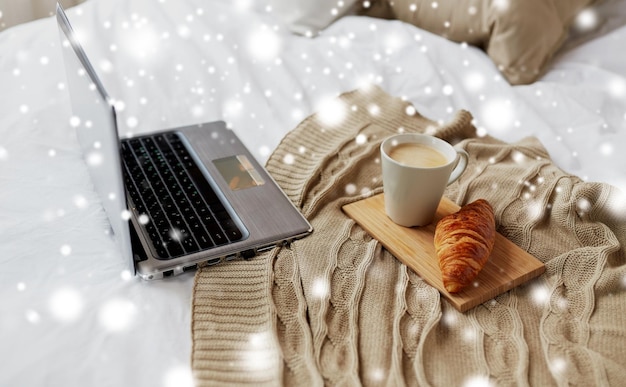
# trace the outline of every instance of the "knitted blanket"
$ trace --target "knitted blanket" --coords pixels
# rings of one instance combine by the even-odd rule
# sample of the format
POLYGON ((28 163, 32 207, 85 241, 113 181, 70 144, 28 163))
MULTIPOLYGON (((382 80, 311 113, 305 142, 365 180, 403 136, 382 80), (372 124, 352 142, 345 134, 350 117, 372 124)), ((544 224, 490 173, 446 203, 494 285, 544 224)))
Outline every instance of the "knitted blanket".
POLYGON ((469 113, 461 110, 450 124, 439 124, 420 115, 411 105, 374 87, 341 95, 335 102, 346 114, 335 126, 321 113, 310 116, 285 137, 266 164, 270 173, 313 225, 315 233, 286 247, 276 248, 253 259, 198 270, 195 278, 192 311, 192 365, 197 385, 233 384, 313 386, 317 385, 522 386, 578 385, 583 386, 622 386, 626 377, 626 198, 607 184, 587 183, 556 168, 537 139, 529 138, 510 145, 489 137, 477 137, 469 113), (343 205, 382 191, 379 145, 384 138, 400 131, 429 133, 461 145, 470 153, 470 163, 462 178, 448 188, 445 195, 460 205, 485 197, 494 207, 499 232, 546 264, 547 273, 465 313, 457 312, 438 292, 396 259, 341 211, 343 205))

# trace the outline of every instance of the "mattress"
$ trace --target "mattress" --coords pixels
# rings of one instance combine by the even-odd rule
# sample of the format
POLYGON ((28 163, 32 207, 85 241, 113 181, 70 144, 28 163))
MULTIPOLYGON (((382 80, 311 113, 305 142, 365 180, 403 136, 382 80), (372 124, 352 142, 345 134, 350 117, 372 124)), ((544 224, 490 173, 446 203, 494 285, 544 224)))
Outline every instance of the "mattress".
MULTIPOLYGON (((510 86, 491 61, 479 48, 452 42, 402 22, 351 16, 341 18, 313 39, 291 34, 263 2, 212 0, 108 0, 91 0, 67 12, 109 93, 115 98, 120 132, 124 135, 224 119, 261 163, 265 162, 287 132, 314 111, 332 121, 342 114, 332 102, 341 93, 372 84, 411 102, 422 115, 443 122, 449 121, 460 108, 471 112, 479 132, 511 143, 531 135, 539 139, 560 169, 585 180, 607 183, 626 191, 626 70, 626 55, 621 54, 626 40, 626 4, 615 0, 600 15, 601 26, 591 34, 568 41, 540 80, 530 85, 510 86)), ((5 30, 0 35, 0 287, 1 385, 85 385, 184 386, 193 384, 190 362, 190 300, 194 277, 189 273, 160 281, 144 282, 130 275, 110 234, 108 222, 90 180, 75 134, 77 123, 71 112, 56 22, 52 17, 5 30)))

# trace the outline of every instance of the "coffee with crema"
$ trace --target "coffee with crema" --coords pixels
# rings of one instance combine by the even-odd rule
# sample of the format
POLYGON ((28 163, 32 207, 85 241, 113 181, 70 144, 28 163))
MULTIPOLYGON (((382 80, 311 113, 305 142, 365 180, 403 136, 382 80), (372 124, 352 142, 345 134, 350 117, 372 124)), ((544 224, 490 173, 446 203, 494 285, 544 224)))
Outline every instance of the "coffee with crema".
POLYGON ((455 148, 449 143, 436 137, 417 133, 404 133, 393 135, 385 139, 380 145, 382 177, 383 181, 385 212, 394 223, 406 227, 423 226, 432 223, 439 204, 447 186, 457 180, 466 169, 469 156, 465 150, 455 148))
POLYGON ((403 143, 395 146, 388 151, 388 156, 399 163, 412 167, 430 168, 434 167, 443 166, 449 162, 441 152, 434 148, 425 144, 419 143, 403 143))

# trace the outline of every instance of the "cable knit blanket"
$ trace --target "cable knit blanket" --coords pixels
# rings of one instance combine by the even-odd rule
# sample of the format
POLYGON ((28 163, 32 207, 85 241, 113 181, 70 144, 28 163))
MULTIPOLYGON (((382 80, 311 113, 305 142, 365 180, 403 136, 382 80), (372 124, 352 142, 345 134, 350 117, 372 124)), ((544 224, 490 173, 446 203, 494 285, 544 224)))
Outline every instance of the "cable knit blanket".
POLYGON ((581 181, 555 167, 541 144, 532 137, 510 145, 489 137, 477 137, 468 112, 460 111, 451 123, 441 125, 420 115, 411 105, 374 87, 345 94, 335 101, 346 113, 341 122, 333 127, 319 114, 309 117, 285 137, 268 162, 267 169, 314 226, 315 233, 286 247, 276 248, 254 259, 201 269, 196 274, 192 310, 192 364, 197 385, 233 384, 313 386, 317 385, 520 386, 619 386, 626 381, 626 204, 624 195, 608 185, 581 181), (379 144, 387 136, 400 131, 425 132, 462 145, 470 153, 470 163, 463 177, 448 188, 445 195, 460 205, 485 197, 494 207, 499 232, 546 264, 546 274, 465 313, 458 313, 438 292, 400 263, 340 210, 342 205, 382 191, 379 144))

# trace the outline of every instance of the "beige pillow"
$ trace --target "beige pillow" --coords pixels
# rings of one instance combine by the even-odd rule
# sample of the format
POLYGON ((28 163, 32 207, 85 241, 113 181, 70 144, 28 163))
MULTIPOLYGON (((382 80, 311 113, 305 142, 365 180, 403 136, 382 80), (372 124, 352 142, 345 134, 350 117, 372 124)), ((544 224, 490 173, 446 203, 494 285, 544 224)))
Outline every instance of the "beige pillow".
POLYGON ((596 0, 373 0, 360 3, 359 13, 368 16, 399 19, 454 41, 475 45, 484 49, 511 84, 525 84, 532 83, 543 74, 549 61, 567 37, 569 26, 577 14, 596 0))

